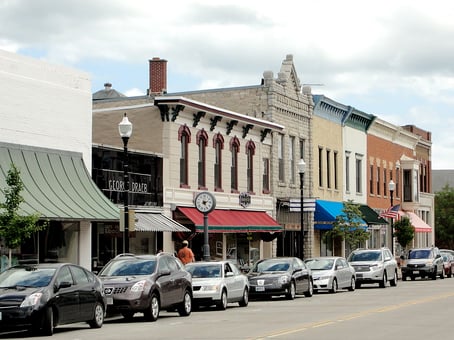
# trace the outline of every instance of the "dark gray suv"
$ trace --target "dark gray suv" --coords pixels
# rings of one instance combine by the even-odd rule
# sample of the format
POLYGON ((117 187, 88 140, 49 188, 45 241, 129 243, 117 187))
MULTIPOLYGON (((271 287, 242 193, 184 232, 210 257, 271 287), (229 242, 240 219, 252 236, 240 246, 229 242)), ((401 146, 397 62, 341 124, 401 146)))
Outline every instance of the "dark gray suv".
POLYGON ((177 310, 181 316, 189 316, 192 310, 192 279, 191 275, 177 258, 170 254, 162 253, 155 255, 144 255, 122 254, 108 262, 98 275, 104 286, 104 291, 107 298, 107 313, 121 313, 125 318, 130 319, 138 312, 143 313, 146 320, 153 321, 157 320, 161 309, 172 311, 177 310))
POLYGON ((443 259, 439 250, 437 247, 428 247, 426 248, 415 248, 410 250, 406 260, 404 266, 401 267, 402 275, 402 280, 406 280, 407 277, 410 277, 412 281, 417 277, 426 278, 424 277, 429 277, 436 281, 437 276, 444 280, 444 270, 443 259))

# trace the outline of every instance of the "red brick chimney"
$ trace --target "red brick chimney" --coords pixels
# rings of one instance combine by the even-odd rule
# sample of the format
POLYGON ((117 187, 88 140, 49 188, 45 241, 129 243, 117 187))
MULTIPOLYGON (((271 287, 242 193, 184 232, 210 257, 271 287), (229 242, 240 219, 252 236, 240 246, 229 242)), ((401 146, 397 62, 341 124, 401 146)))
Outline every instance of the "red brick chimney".
POLYGON ((153 57, 149 62, 149 91, 148 89, 149 94, 162 94, 167 92, 167 60, 161 59, 158 57, 153 57))

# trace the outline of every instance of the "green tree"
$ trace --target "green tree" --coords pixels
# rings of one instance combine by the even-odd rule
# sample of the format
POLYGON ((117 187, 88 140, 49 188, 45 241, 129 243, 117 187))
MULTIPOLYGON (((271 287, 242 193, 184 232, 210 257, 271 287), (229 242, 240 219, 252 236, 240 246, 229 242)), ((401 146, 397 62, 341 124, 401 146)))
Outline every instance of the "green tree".
POLYGON ((435 194, 435 226, 436 224, 435 233, 435 241, 437 245, 441 248, 454 249, 454 189, 447 184, 441 191, 435 194))
POLYGON ((411 223, 410 219, 408 217, 404 216, 402 218, 394 223, 394 235, 396 238, 399 244, 405 249, 410 243, 413 239, 415 234, 415 230, 411 223))
POLYGON ((350 199, 348 202, 344 202, 343 210, 343 214, 337 216, 332 229, 327 234, 328 237, 337 238, 343 240, 353 249, 358 247, 367 240, 368 240, 370 235, 364 227, 363 215, 358 204, 353 203, 350 199))
POLYGON ((47 224, 39 224, 40 216, 38 213, 30 215, 22 216, 19 213, 19 206, 24 200, 21 194, 24 186, 20 176, 20 170, 13 164, 8 172, 6 180, 7 187, 2 192, 5 198, 5 202, 0 202, 0 235, 9 251, 9 264, 11 267, 11 250, 20 246, 24 240, 31 237, 36 232, 45 228, 47 224))

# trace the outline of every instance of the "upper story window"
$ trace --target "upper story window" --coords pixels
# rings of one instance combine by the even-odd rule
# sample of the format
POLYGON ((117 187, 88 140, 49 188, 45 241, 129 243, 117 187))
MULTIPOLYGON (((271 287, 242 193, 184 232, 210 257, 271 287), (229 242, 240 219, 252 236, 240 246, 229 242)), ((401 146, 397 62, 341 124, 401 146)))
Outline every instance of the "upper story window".
POLYGON ((331 155, 331 151, 329 150, 327 150, 326 153, 326 172, 327 184, 327 188, 331 188, 331 158, 330 160, 331 155))
POLYGON ((376 171, 377 174, 376 179, 376 194, 379 195, 380 195, 381 190, 379 189, 381 189, 380 182, 380 171, 381 173, 380 167, 377 166, 376 171))
POLYGON ((350 152, 347 151, 345 154, 345 178, 346 192, 350 192, 350 152))
POLYGON ((323 148, 319 147, 318 152, 318 171, 319 187, 322 187, 323 185, 323 148))
POLYGON ((388 192, 388 186, 387 173, 387 169, 383 169, 383 195, 386 196, 388 192))
POLYGON ((214 173, 214 182, 215 190, 218 191, 222 190, 222 152, 224 145, 224 140, 223 136, 219 133, 213 137, 213 146, 215 150, 214 173))
POLYGON ((369 193, 372 194, 374 193, 374 167, 372 163, 370 166, 369 175, 370 175, 369 184, 369 193))
POLYGON ((253 182, 254 184, 254 169, 253 164, 255 152, 255 145, 252 141, 248 141, 246 145, 247 166, 247 190, 249 193, 253 193, 254 189, 253 182))
POLYGON ((268 158, 264 158, 263 161, 263 177, 262 175, 263 180, 262 187, 263 193, 267 193, 266 194, 270 193, 270 162, 268 158))
POLYGON ((231 188, 232 192, 238 192, 238 155, 240 146, 240 142, 238 138, 234 137, 235 138, 232 138, 230 142, 231 160, 231 188))
POLYGON ((357 154, 356 157, 356 193, 362 193, 362 180, 363 176, 362 171, 362 155, 357 154))
POLYGON ((396 183, 394 195, 396 198, 400 197, 399 186, 400 188, 400 169, 398 168, 396 168, 395 173, 395 183, 396 183))
POLYGON ((284 142, 284 135, 279 133, 278 138, 278 167, 279 165, 278 172, 278 178, 280 182, 284 182, 285 181, 285 177, 284 172, 285 174, 284 159, 284 146, 283 148, 284 142))
POLYGON ((188 147, 191 138, 191 134, 190 129, 186 126, 188 125, 184 125, 179 128, 178 137, 179 142, 180 140, 180 187, 189 187, 188 178, 188 147))
POLYGON ((200 130, 197 134, 196 138, 196 142, 198 146, 198 187, 200 189, 206 189, 206 149, 208 138, 207 132, 204 130, 200 130))
POLYGON ((295 161, 295 138, 294 136, 290 136, 289 139, 289 158, 290 178, 290 183, 294 184, 295 182, 295 166, 296 168, 295 161))
POLYGON ((334 165, 333 163, 334 169, 334 189, 338 190, 339 189, 338 184, 338 152, 334 151, 333 155, 334 157, 334 165))

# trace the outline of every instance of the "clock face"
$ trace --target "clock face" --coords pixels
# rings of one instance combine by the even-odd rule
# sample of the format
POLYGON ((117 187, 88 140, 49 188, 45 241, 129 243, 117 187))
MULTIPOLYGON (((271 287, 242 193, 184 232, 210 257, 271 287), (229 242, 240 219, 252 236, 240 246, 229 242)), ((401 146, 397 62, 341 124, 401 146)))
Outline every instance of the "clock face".
POLYGON ((195 201, 195 205, 198 210, 203 213, 207 213, 212 211, 215 207, 216 202, 214 197, 211 193, 205 192, 201 192, 196 196, 195 201))

